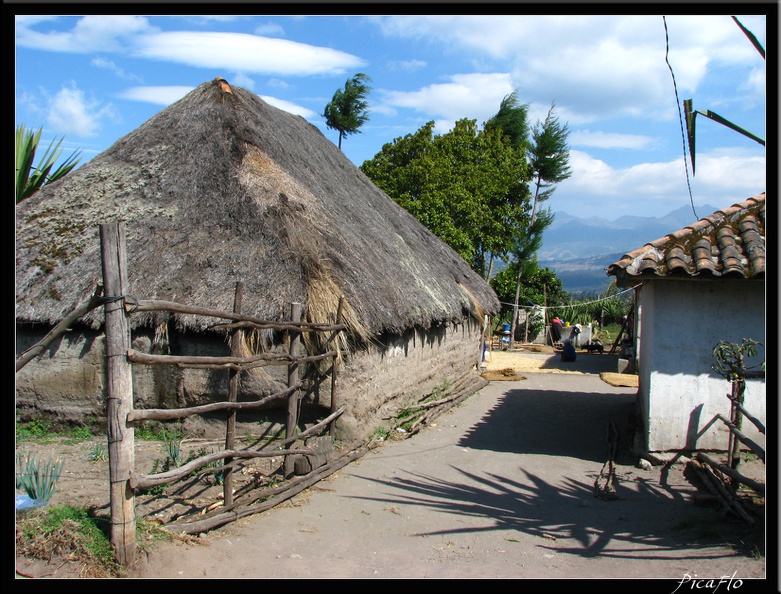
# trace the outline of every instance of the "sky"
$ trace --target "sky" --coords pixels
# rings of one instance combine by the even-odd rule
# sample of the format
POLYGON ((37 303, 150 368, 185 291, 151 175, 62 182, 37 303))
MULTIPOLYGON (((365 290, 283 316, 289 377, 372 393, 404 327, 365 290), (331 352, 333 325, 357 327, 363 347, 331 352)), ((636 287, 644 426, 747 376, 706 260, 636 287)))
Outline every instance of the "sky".
MULTIPOLYGON (((202 83, 221 75, 232 85, 248 89, 270 104, 303 117, 337 145, 338 132, 328 129, 321 114, 337 89, 358 72, 370 76, 369 119, 360 132, 344 138, 341 150, 357 166, 374 157, 384 145, 413 132, 432 120, 439 135, 448 132, 457 120, 468 118, 481 125, 498 111, 502 99, 513 91, 528 108, 530 126, 544 120, 550 110, 569 131, 571 177, 557 185, 547 205, 555 213, 612 220, 625 215, 655 217, 683 207, 692 209, 692 221, 713 213, 698 211, 698 204, 724 208, 766 190, 765 146, 702 116, 698 115, 694 173, 684 146, 679 108, 684 99, 693 99, 694 109, 714 112, 764 140, 766 136, 766 62, 729 14, 615 15, 590 14, 402 15, 134 15, 36 15, 18 4, 15 13, 15 124, 42 131, 42 145, 62 139, 63 157, 78 149, 83 164, 202 83)), ((734 15, 765 47, 767 16, 734 15)))

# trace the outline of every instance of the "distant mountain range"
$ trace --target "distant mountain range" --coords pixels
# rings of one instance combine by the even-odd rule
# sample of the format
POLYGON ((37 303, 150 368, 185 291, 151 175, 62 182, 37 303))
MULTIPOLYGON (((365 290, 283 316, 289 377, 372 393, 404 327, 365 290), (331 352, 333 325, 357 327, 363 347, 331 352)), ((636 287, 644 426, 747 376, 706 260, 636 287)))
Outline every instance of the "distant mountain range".
MULTIPOLYGON (((606 268, 627 253, 641 247, 647 243, 690 225, 697 220, 689 206, 672 211, 661 217, 624 216, 612 221, 598 217, 578 218, 563 212, 556 213, 553 223, 544 231, 542 247, 538 252, 539 265, 553 270, 562 281, 565 291, 575 294, 599 294, 606 290, 613 278, 606 275, 606 268)), ((709 205, 696 207, 698 213, 705 213, 699 217, 710 215, 720 209, 709 205)))

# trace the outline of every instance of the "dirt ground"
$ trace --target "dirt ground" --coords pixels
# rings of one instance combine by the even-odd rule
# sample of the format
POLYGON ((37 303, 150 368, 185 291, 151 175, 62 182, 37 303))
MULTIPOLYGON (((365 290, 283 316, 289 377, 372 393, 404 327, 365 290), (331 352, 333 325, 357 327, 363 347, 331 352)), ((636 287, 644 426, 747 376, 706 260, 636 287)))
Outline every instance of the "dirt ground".
MULTIPOLYGON (((284 504, 194 538, 155 543, 146 549, 128 577, 148 579, 273 578, 441 578, 665 578, 676 581, 689 576, 736 576, 744 580, 766 578, 763 507, 753 526, 727 512, 705 494, 683 459, 672 465, 649 467, 633 455, 626 437, 636 388, 612 384, 602 379, 616 370, 614 356, 578 354, 578 366, 564 367, 552 353, 528 347, 520 351, 489 351, 482 372, 502 376, 411 438, 387 442, 284 504), (611 492, 596 489, 607 480, 605 425, 616 420, 623 435, 611 492)), ((92 505, 108 512, 107 462, 91 459, 99 440, 71 445, 62 441, 37 447, 40 456, 60 455, 66 462, 51 504, 92 505)), ((188 506, 200 508, 219 501, 221 489, 205 474, 163 506, 154 497, 138 498, 137 514, 166 521, 188 506)), ((81 568, 67 560, 35 561, 16 555, 17 578, 78 578, 81 568)), ((137 443, 138 467, 149 468, 165 455, 159 442, 137 443)), ((264 476, 278 460, 266 460, 267 467, 248 471, 236 484, 264 476)), ((744 465, 742 471, 764 482, 764 465, 756 461, 744 465)), ((189 450, 220 445, 202 442, 185 442, 189 450)))

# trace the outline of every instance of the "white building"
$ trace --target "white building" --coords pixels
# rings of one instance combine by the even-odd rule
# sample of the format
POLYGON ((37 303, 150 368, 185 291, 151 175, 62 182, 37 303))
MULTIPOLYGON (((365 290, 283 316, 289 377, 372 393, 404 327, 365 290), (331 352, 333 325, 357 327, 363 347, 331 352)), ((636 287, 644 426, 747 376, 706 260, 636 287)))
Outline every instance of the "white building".
MULTIPOLYGON (((635 354, 639 379, 638 406, 642 425, 638 427, 647 452, 707 450, 723 451, 728 449, 729 431, 723 422, 713 420, 718 413, 729 419, 731 384, 712 368, 716 363, 712 349, 722 341, 739 344, 748 339, 760 342, 757 357, 747 360, 747 368, 765 359, 765 197, 764 193, 701 219, 683 229, 646 244, 608 267, 607 274, 615 276, 619 288, 637 286, 634 319, 635 354)), ((761 378, 747 380, 744 407, 764 425, 766 417, 766 383, 763 373, 761 378)), ((744 418, 741 432, 764 448, 766 436, 744 418)))

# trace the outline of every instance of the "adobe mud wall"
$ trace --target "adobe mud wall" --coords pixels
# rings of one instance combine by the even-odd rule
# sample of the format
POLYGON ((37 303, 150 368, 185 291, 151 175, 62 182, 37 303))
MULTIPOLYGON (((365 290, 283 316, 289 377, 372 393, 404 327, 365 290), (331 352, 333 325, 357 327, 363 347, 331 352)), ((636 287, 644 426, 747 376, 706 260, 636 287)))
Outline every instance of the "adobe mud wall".
MULTIPOLYGON (((337 436, 346 439, 363 439, 380 427, 389 425, 398 409, 437 389, 450 387, 467 373, 477 373, 480 349, 480 328, 470 319, 460 324, 443 324, 427 330, 417 329, 400 336, 381 337, 368 349, 344 354, 338 369, 337 406, 345 405, 347 410, 337 423, 337 436)), ((19 421, 46 418, 58 424, 78 424, 105 430, 105 362, 103 333, 88 329, 74 329, 61 337, 45 352, 16 373, 16 414, 19 421)), ((133 365, 134 408, 170 408, 199 405, 227 399, 229 380, 228 370, 183 369, 171 366, 133 365)), ((156 343, 150 330, 134 334, 132 348, 140 352, 161 354, 161 350, 184 356, 225 356, 229 354, 227 342, 219 336, 171 335, 163 347, 156 343)), ((258 368, 240 376, 238 401, 254 400, 287 388, 287 367, 282 364, 258 368)), ((204 437, 224 437, 223 414, 219 419, 187 418, 184 423, 185 429, 204 437)), ((315 390, 305 393, 303 406, 319 409, 324 417, 331 406, 330 381, 325 381, 315 390)), ((17 356, 42 338, 50 328, 17 327, 16 342, 17 356)), ((237 428, 257 429, 258 419, 266 416, 264 410, 239 413, 237 428)), ((267 409, 286 407, 279 400, 267 409)))

